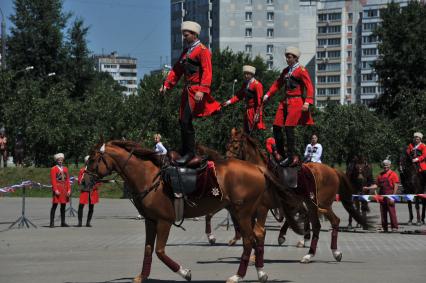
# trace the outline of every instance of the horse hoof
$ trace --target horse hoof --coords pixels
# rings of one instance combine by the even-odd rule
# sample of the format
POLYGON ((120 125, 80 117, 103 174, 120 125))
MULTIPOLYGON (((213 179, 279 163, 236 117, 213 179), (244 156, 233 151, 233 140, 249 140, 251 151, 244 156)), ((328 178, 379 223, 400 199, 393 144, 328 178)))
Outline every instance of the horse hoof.
POLYGON ((255 255, 251 255, 249 259, 249 265, 254 265, 256 260, 256 256, 255 255))
POLYGON ((212 234, 208 234, 207 237, 210 244, 213 245, 215 244, 216 240, 215 236, 212 234))
POLYGON ((333 256, 337 262, 340 262, 342 258, 342 252, 341 252, 337 250, 333 250, 332 252, 333 256))
POLYGON ((139 275, 138 275, 134 278, 132 282, 135 283, 142 283, 142 277, 140 273, 139 275))
POLYGON ((263 272, 263 268, 259 268, 257 269, 258 277, 259 282, 263 283, 267 282, 268 276, 264 270, 263 272))
POLYGON ((191 281, 192 277, 191 270, 187 270, 187 273, 186 274, 183 278, 188 281, 191 281))
POLYGON ((278 239, 278 244, 281 245, 286 241, 286 240, 285 236, 279 236, 278 239))
POLYGON ((178 274, 182 276, 182 278, 183 278, 188 281, 191 281, 191 270, 187 269, 183 269, 181 266, 180 268, 177 272, 178 274))
POLYGON ((304 240, 299 240, 296 245, 297 248, 304 248, 305 246, 305 244, 304 240))
POLYGON ((413 225, 412 221, 410 221, 412 220, 408 221, 407 226, 409 226, 413 225))
POLYGON ((421 226, 422 224, 422 222, 421 221, 417 221, 416 224, 417 226, 421 226))
POLYGON ((235 238, 235 237, 228 242, 228 246, 234 246, 239 239, 240 238, 235 238))
POLYGON ((312 254, 308 254, 304 256, 300 262, 303 263, 309 263, 311 262, 311 258, 314 256, 312 254))
POLYGON ((231 277, 227 279, 226 283, 236 283, 241 282, 243 278, 238 275, 235 275, 231 276, 231 277))

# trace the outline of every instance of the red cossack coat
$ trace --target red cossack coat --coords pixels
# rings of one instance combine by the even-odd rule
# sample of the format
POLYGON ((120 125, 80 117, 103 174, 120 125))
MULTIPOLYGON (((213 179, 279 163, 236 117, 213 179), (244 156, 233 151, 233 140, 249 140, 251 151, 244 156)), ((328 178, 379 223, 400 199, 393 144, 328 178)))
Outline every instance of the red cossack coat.
POLYGON ((211 95, 212 68, 211 59, 211 53, 207 47, 200 43, 192 50, 188 57, 187 53, 188 49, 184 50, 176 64, 174 65, 167 78, 164 85, 168 89, 172 89, 178 82, 182 75, 184 75, 184 79, 185 85, 181 95, 180 114, 180 119, 182 119, 184 111, 188 98, 193 117, 199 117, 208 116, 219 110, 220 110, 220 105, 211 95), (198 70, 194 73, 188 72, 185 71, 184 63, 187 57, 193 62, 199 64, 198 70), (202 101, 198 103, 195 102, 195 93, 199 91, 203 92, 204 96, 202 101))
POLYGON ((71 193, 70 178, 68 170, 65 166, 60 167, 56 165, 56 166, 52 167, 50 173, 51 182, 52 186, 52 203, 57 203, 64 204, 69 202, 69 196, 71 193))
POLYGON ((258 80, 254 79, 254 80, 250 82, 248 89, 247 90, 247 86, 248 82, 243 82, 241 89, 237 93, 237 94, 230 99, 230 104, 233 104, 239 101, 244 99, 246 102, 246 111, 244 119, 244 123, 248 129, 254 129, 265 130, 266 128, 263 122, 263 114, 262 103, 261 103, 263 95, 263 86, 258 80), (254 125, 254 120, 256 113, 259 113, 259 121, 254 125), (250 95, 252 92, 253 96, 250 95))
POLYGON ((414 158, 418 158, 419 170, 420 172, 425 171, 426 171, 426 145, 422 143, 421 143, 415 148, 414 144, 410 143, 406 150, 407 154, 414 158))
MULTIPOLYGON (((79 203, 82 204, 89 204, 89 197, 90 199, 90 204, 95 204, 99 202, 99 197, 98 188, 100 185, 100 183, 95 184, 95 185, 91 191, 84 191, 80 190, 80 196, 79 203)), ((84 178, 86 167, 84 167, 80 169, 78 179, 78 184, 81 185, 84 180, 84 178)))
POLYGON ((273 125, 282 127, 284 126, 313 125, 314 123, 313 119, 309 111, 303 112, 302 107, 305 101, 311 105, 314 103, 314 89, 308 72, 304 67, 299 65, 292 73, 291 76, 288 75, 289 67, 285 68, 278 79, 272 85, 267 93, 268 96, 271 97, 284 86, 285 88, 285 96, 283 100, 281 100, 278 107, 273 125), (306 93, 306 98, 301 98, 305 89, 306 93), (288 83, 290 77, 294 83, 292 84, 288 83))

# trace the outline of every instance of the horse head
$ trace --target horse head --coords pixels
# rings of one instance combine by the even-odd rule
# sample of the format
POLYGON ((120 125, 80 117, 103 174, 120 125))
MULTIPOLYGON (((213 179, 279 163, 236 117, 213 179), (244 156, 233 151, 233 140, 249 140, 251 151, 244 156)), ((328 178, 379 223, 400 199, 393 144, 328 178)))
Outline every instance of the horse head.
POLYGON ((231 131, 231 137, 229 141, 226 146, 226 157, 229 158, 243 159, 243 140, 242 136, 243 134, 242 130, 235 128, 234 127, 231 131))
POLYGON ((109 153, 108 145, 102 142, 100 142, 93 147, 90 153, 88 162, 87 163, 86 173, 91 177, 91 184, 101 181, 104 177, 110 175, 114 171, 116 171, 114 159, 112 157, 109 153))
POLYGON ((358 191, 360 192, 364 186, 369 185, 369 183, 371 183, 373 178, 372 173, 372 168, 371 164, 368 163, 367 159, 361 156, 355 156, 350 163, 347 168, 347 175, 358 191))
POLYGON ((248 161, 258 165, 267 166, 267 159, 265 155, 259 148, 259 142, 254 138, 248 135, 241 130, 234 128, 231 131, 231 137, 226 147, 227 151, 226 152, 226 157, 230 158, 234 158, 248 161))

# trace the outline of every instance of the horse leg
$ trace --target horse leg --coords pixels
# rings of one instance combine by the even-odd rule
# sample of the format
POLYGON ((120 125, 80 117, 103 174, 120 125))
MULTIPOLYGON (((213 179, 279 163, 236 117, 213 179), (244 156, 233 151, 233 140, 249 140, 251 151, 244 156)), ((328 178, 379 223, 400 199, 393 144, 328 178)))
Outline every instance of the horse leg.
POLYGON ((168 267, 174 272, 178 274, 188 281, 192 280, 191 279, 191 272, 189 269, 185 269, 166 255, 165 251, 165 247, 167 242, 172 223, 164 220, 159 220, 157 224, 157 240, 155 250, 158 258, 168 267))
POLYGON ((213 214, 207 214, 205 217, 205 222, 206 220, 205 227, 205 231, 208 240, 211 245, 214 245, 216 241, 214 234, 212 234, 211 224, 211 220, 213 216, 213 214))
POLYGON ((236 283, 241 281, 246 274, 247 269, 249 262, 251 252, 253 245, 255 239, 253 231, 251 215, 250 213, 243 213, 239 213, 240 217, 239 225, 243 240, 243 252, 240 260, 240 264, 237 273, 229 278, 225 283, 236 283))
POLYGON ((241 239, 241 235, 240 228, 238 221, 230 211, 231 220, 233 223, 235 233, 233 239, 229 240, 228 245, 231 246, 235 245, 237 241, 241 239))
POLYGON ((310 216, 306 215, 304 221, 304 236, 303 240, 299 241, 296 246, 301 248, 305 247, 307 240, 308 242, 311 238, 310 229, 310 224, 309 217, 310 216))
POLYGON ((278 244, 281 245, 285 242, 286 238, 285 237, 287 231, 289 227, 289 224, 287 220, 285 220, 284 223, 281 228, 278 236, 278 244))
POLYGON ((309 263, 314 256, 315 256, 321 227, 320 221, 318 215, 318 211, 316 206, 310 202, 307 203, 308 207, 308 214, 309 220, 312 226, 312 238, 309 251, 308 250, 308 254, 305 255, 300 262, 303 263, 309 263))
POLYGON ((416 196, 415 199, 415 207, 416 211, 417 221, 416 225, 420 226, 422 223, 421 224, 420 208, 420 201, 419 197, 416 196))
POLYGON ((421 220, 422 218, 422 223, 425 224, 425 220, 426 206, 426 199, 423 198, 422 201, 422 213, 421 220))
POLYGON ((153 220, 147 219, 145 219, 146 240, 145 245, 144 257, 142 269, 142 272, 137 276, 133 279, 133 283, 140 283, 142 282, 149 277, 151 269, 152 260, 152 256, 156 235, 156 224, 153 220))
POLYGON ((332 227, 331 240, 331 248, 333 256, 334 257, 336 261, 340 262, 342 258, 342 252, 337 249, 337 243, 340 220, 335 214, 330 207, 327 211, 325 215, 330 222, 332 227))
POLYGON ((262 283, 267 282, 268 276, 263 269, 264 265, 264 242, 266 233, 265 226, 268 210, 266 207, 260 207, 257 212, 257 216, 253 231, 256 239, 255 252, 255 265, 257 272, 259 281, 262 283))
POLYGON ((407 201, 407 203, 409 214, 409 220, 407 224, 408 225, 412 225, 413 223, 412 224, 413 218, 412 203, 411 201, 407 201))

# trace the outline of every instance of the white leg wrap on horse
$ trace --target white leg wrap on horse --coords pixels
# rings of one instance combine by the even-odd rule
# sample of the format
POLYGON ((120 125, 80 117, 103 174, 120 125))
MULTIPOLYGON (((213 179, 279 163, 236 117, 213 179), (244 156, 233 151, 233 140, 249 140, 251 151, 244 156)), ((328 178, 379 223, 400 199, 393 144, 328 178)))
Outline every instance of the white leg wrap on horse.
POLYGON ((303 263, 309 263, 314 256, 313 254, 308 254, 304 256, 300 262, 303 263))
POLYGON ((242 281, 244 279, 238 275, 234 275, 230 277, 229 277, 227 281, 225 282, 228 283, 237 283, 242 281))
POLYGON ((207 237, 210 244, 215 244, 216 240, 215 236, 212 234, 207 234, 207 237))
POLYGON ((337 250, 332 250, 333 257, 334 257, 336 261, 340 262, 342 258, 342 252, 336 249, 337 250))
POLYGON ((256 267, 257 271, 259 282, 263 283, 267 282, 268 276, 264 270, 262 269, 264 268, 257 268, 256 267))
POLYGON ((192 280, 191 279, 191 271, 188 269, 183 269, 181 266, 177 272, 178 274, 188 281, 192 280))
POLYGON ((305 240, 299 240, 296 245, 297 248, 301 248, 305 247, 305 240))

